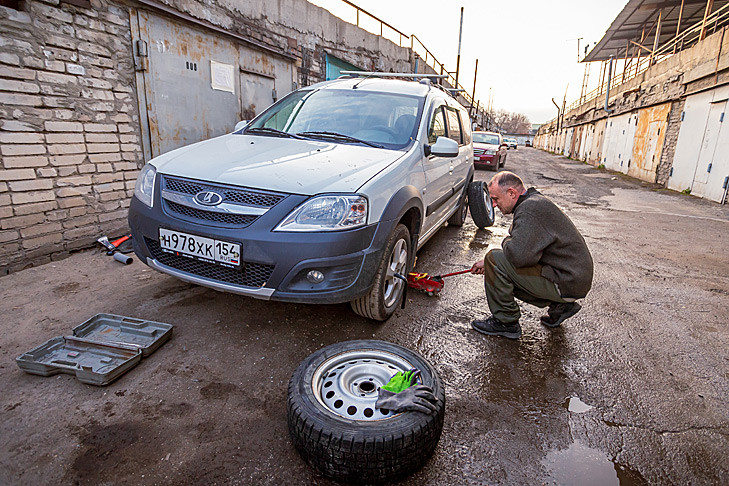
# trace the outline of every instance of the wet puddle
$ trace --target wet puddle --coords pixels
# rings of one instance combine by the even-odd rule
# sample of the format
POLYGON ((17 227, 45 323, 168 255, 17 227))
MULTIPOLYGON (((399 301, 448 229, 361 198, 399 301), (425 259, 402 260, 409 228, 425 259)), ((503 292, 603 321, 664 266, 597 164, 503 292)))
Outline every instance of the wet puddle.
MULTIPOLYGON (((585 445, 580 440, 576 440, 565 449, 548 451, 543 463, 548 472, 549 478, 561 486, 583 485, 587 484, 602 485, 629 486, 645 484, 645 481, 640 474, 620 464, 615 463, 603 452, 585 445)), ((581 414, 592 410, 594 407, 585 403, 578 396, 570 396, 564 403, 565 408, 571 413, 581 414)))
POLYGON ((567 449, 548 452, 543 462, 552 480, 557 484, 564 486, 576 486, 589 484, 600 485, 631 486, 645 484, 645 481, 640 474, 621 465, 614 463, 601 451, 587 446, 576 440, 567 449))

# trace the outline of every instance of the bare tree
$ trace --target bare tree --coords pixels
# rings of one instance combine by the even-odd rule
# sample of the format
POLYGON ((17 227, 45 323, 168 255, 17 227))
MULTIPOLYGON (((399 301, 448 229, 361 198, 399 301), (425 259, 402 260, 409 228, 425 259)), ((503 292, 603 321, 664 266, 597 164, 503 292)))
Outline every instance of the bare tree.
POLYGON ((491 113, 492 119, 495 126, 493 128, 502 132, 502 133, 517 134, 528 134, 531 128, 531 122, 525 114, 508 112, 504 109, 491 113))

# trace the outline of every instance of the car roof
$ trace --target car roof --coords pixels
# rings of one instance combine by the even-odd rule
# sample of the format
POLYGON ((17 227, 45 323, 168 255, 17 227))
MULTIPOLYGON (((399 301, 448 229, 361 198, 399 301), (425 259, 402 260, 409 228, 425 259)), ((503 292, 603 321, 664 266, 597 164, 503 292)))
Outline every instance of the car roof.
POLYGON ((321 82, 308 87, 312 89, 340 89, 344 90, 351 89, 360 89, 368 91, 412 95, 423 97, 427 95, 431 88, 429 85, 414 81, 410 81, 395 79, 372 77, 368 78, 342 78, 321 82))
POLYGON ((499 134, 494 132, 480 131, 475 131, 472 133, 477 134, 481 134, 494 135, 499 136, 499 134))

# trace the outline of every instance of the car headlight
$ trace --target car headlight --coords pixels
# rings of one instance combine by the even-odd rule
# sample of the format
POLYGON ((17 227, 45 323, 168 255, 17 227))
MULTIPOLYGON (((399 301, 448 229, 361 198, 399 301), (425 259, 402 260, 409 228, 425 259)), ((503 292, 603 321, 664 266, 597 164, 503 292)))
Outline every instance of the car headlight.
POLYGON ((273 231, 293 231, 297 232, 318 231, 333 231, 349 229, 363 226, 367 223, 368 202, 365 197, 358 195, 323 195, 312 198, 291 212, 273 231))
POLYGON ((496 154, 496 150, 486 150, 486 155, 494 155, 496 154))
POLYGON ((136 181, 135 186, 134 194, 142 203, 151 208, 153 205, 153 193, 156 174, 156 168, 150 164, 146 164, 142 169, 136 181))

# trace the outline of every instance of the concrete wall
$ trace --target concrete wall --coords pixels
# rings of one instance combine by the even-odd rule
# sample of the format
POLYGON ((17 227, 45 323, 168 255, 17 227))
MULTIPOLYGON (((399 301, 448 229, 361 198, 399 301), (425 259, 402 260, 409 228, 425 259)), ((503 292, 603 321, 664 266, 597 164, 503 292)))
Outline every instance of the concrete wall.
MULTIPOLYGON (((289 76, 281 95, 296 87, 311 84, 325 79, 325 57, 327 53, 368 70, 412 71, 413 52, 348 23, 303 0, 268 0, 246 1, 143 0, 133 3, 110 0, 91 0, 88 9, 53 0, 29 0, 22 2, 20 11, 0 6, 0 274, 60 258, 77 249, 92 246, 99 235, 118 235, 126 229, 126 214, 136 177, 149 153, 152 114, 138 75, 144 68, 132 33, 139 11, 148 11, 217 38, 224 38, 239 48, 241 71, 245 63, 277 59, 286 61, 284 68, 277 67, 267 74, 277 78, 289 76)), ((245 113, 246 106, 236 108, 245 113)))
POLYGON ((556 126, 556 120, 542 126, 534 141, 536 147, 615 170, 646 181, 658 183, 679 190, 692 190, 693 194, 720 202, 722 195, 720 191, 726 165, 718 156, 723 153, 723 136, 729 137, 729 129, 722 131, 723 113, 727 109, 725 93, 729 94, 729 35, 717 32, 695 46, 653 66, 638 76, 613 89, 608 102, 609 116, 605 110, 605 95, 601 96, 566 113, 559 131, 556 126), (572 136, 581 130, 593 133, 578 143, 572 136), (683 121, 688 110, 692 112, 691 123, 683 121), (577 145, 590 143, 590 149, 577 150, 577 145))

